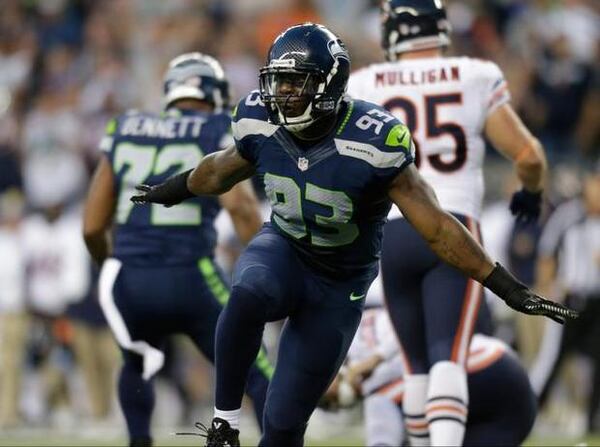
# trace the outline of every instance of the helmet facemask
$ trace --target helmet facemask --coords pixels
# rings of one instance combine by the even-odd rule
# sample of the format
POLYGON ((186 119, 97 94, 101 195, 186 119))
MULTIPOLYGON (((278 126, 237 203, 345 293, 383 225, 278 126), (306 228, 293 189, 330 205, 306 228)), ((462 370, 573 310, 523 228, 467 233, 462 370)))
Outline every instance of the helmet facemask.
POLYGON ((324 118, 335 116, 339 108, 346 89, 349 74, 350 58, 341 40, 322 25, 307 23, 290 27, 276 38, 269 52, 266 65, 260 71, 260 93, 268 114, 269 121, 276 125, 280 125, 290 132, 299 133, 310 127, 317 122, 325 122, 324 118))
POLYGON ((328 80, 317 70, 294 70, 270 67, 266 67, 261 70, 260 77, 260 89, 263 101, 267 107, 271 121, 276 124, 281 125, 291 132, 297 132, 307 128, 319 119, 335 111, 339 103, 339 98, 328 96, 325 92, 328 80))

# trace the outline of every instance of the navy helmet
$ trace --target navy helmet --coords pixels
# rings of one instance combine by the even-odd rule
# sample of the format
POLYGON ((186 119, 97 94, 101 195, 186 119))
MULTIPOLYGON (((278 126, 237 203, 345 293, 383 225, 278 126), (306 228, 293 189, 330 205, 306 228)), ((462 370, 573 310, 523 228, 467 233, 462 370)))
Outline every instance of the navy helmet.
POLYGON ((270 121, 283 126, 288 130, 296 132, 306 128, 322 117, 336 113, 346 91, 350 70, 350 57, 342 41, 332 32, 321 24, 306 23, 290 27, 277 37, 269 50, 266 64, 260 71, 260 92, 267 109, 270 121))
POLYGON ((395 61, 397 55, 404 52, 449 46, 450 42, 449 34, 451 29, 441 0, 383 0, 381 4, 382 38, 382 45, 388 60, 395 61))
POLYGON ((164 107, 167 108, 174 102, 181 99, 195 99, 205 101, 213 105, 215 111, 219 112, 228 107, 230 99, 229 85, 222 67, 215 58, 198 52, 193 52, 181 55, 171 60, 164 77, 163 89, 164 107))

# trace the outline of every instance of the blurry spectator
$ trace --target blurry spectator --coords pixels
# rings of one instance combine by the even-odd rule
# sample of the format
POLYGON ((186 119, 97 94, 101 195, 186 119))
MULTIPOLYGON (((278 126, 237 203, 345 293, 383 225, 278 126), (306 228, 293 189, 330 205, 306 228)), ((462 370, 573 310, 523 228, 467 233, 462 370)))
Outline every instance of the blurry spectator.
POLYGON ((598 127, 597 122, 586 119, 586 128, 577 128, 582 113, 589 117, 589 96, 597 96, 598 85, 592 84, 598 70, 598 55, 600 40, 600 16, 582 0, 555 1, 537 0, 533 2, 523 2, 506 27, 505 39, 512 54, 516 54, 532 68, 530 90, 532 94, 524 98, 522 105, 525 118, 538 132, 548 152, 551 162, 571 160, 570 155, 579 156, 578 150, 590 151, 589 144, 590 127, 598 127), (577 129, 585 148, 578 147, 574 134, 577 129))
POLYGON ((35 108, 28 114, 24 123, 23 140, 24 160, 23 170, 25 189, 28 200, 34 207, 43 207, 63 200, 72 199, 82 194, 83 188, 87 179, 87 174, 80 149, 80 122, 75 112, 69 105, 63 94, 53 91, 44 91, 37 99, 35 108))
POLYGON ((25 286, 25 264, 23 260, 20 233, 20 224, 23 213, 23 199, 19 189, 13 188, 0 193, 0 260, 0 326, 0 428, 16 427, 20 421, 19 400, 25 348, 25 337, 27 326, 27 318, 24 310, 25 286))
POLYGON ((113 383, 116 379, 116 369, 118 358, 118 349, 99 304, 97 289, 98 270, 93 266, 89 258, 87 262, 92 280, 89 284, 88 290, 83 300, 70 305, 66 312, 72 327, 73 335, 71 344, 77 364, 83 376, 87 390, 89 400, 91 416, 94 422, 106 422, 110 416, 115 396, 113 383))
MULTIPOLYGON (((480 222, 483 244, 492 258, 509 268, 509 249, 512 229, 516 221, 509 208, 510 199, 512 194, 519 185, 517 177, 506 167, 501 177, 503 183, 502 194, 500 198, 489 203, 483 207, 480 222)), ((510 344, 515 344, 515 315, 501 303, 493 293, 485 288, 484 295, 493 314, 496 325, 496 331, 495 335, 510 344)), ((497 167, 496 172, 502 165, 496 163, 497 167)))
POLYGON ((17 103, 21 98, 23 91, 27 86, 33 65, 35 53, 35 37, 22 9, 17 1, 6 1, 0 3, 0 115, 7 110, 9 105, 17 103))
POLYGON ((540 395, 541 403, 545 400, 564 356, 576 352, 582 353, 591 358, 594 370, 591 393, 587 407, 587 430, 600 431, 600 421, 596 418, 600 401, 600 162, 593 171, 587 173, 584 183, 583 196, 561 204, 550 218, 540 241, 537 275, 538 289, 547 296, 563 295, 568 305, 580 311, 580 318, 565 324, 564 328, 549 322, 546 340, 556 348, 553 356, 546 350, 542 349, 537 363, 532 370, 531 374, 533 386, 540 395), (560 341, 556 344, 556 337, 551 337, 551 333, 558 335, 560 341))
POLYGON ((105 126, 109 119, 130 106, 134 101, 134 83, 123 62, 110 53, 106 52, 97 54, 93 74, 85 83, 79 97, 78 109, 81 113, 80 118, 85 127, 85 131, 81 135, 82 154, 85 158, 90 172, 96 164, 98 156, 97 143, 104 134, 105 126))
POLYGON ((559 2, 550 2, 546 1, 551 7, 545 24, 539 23, 541 29, 541 33, 552 41, 556 35, 565 35, 570 52, 576 61, 588 64, 596 61, 596 56, 600 39, 600 16, 588 5, 586 0, 563 0, 559 2))
POLYGON ((8 189, 15 187, 22 190, 22 182, 20 166, 16 147, 11 139, 11 134, 14 134, 15 126, 15 121, 10 117, 0 115, 0 194, 8 189))
MULTIPOLYGON (((518 185, 518 180, 512 172, 506 172, 503 178, 503 197, 499 200, 489 204, 483 209, 481 223, 484 245, 493 258, 507 266, 509 270, 529 286, 533 285, 538 242, 542 230, 550 211, 550 204, 544 200, 542 204, 540 217, 538 222, 523 223, 515 220, 509 209, 510 196, 518 185)), ((498 300, 492 299, 493 293, 486 290, 485 294, 488 302, 492 305, 494 315, 498 323, 496 336, 513 345, 517 348, 519 355, 525 366, 530 366, 534 359, 538 350, 543 332, 544 322, 526 315, 516 315, 507 311, 506 306, 498 306, 498 300)))
POLYGON ((65 311, 68 305, 83 299, 89 285, 89 260, 83 242, 77 235, 81 227, 81 212, 77 209, 64 209, 64 196, 51 203, 47 203, 41 211, 28 216, 23 223, 23 253, 27 267, 27 298, 29 309, 36 318, 36 325, 44 335, 45 343, 40 362, 46 387, 45 401, 47 414, 59 423, 71 420, 70 412, 67 406, 70 402, 68 392, 66 372, 69 368, 65 365, 65 348, 73 335, 70 327, 64 318, 65 311))
POLYGON ((68 304, 82 300, 89 285, 90 277, 88 269, 89 261, 83 242, 77 237, 72 237, 80 232, 81 224, 80 209, 65 209, 62 203, 56 203, 28 216, 23 223, 24 251, 28 272, 28 302, 31 309, 35 312, 45 316, 56 317, 63 315, 68 304))
MULTIPOLYGON (((581 151, 584 158, 589 161, 600 159, 600 107, 597 106, 600 104, 600 64, 596 63, 591 89, 585 97, 577 126, 575 137, 577 142, 577 146, 581 151)), ((600 45, 599 47, 598 56, 600 56, 600 45)))
POLYGON ((321 19, 311 0, 289 0, 291 1, 274 4, 260 15, 255 27, 256 45, 257 53, 261 55, 266 55, 274 39, 288 27, 306 22, 320 23, 321 19))
POLYGON ((576 141, 574 135, 582 110, 585 98, 589 94, 592 84, 593 74, 592 67, 575 59, 570 50, 566 36, 560 35, 550 42, 537 64, 533 79, 531 104, 538 107, 530 115, 530 119, 538 119, 542 139, 551 159, 558 160, 569 160, 573 155, 577 155, 576 141))
POLYGON ((38 41, 43 50, 47 50, 57 45, 71 45, 75 46, 80 44, 82 32, 81 27, 82 11, 77 8, 77 3, 66 0, 45 0, 36 3, 37 8, 38 18, 36 29, 38 36, 38 41))
POLYGON ((245 22, 241 19, 234 19, 232 26, 224 30, 219 40, 218 54, 225 70, 228 74, 229 80, 231 84, 232 98, 238 98, 244 93, 258 88, 258 78, 257 73, 263 62, 261 57, 260 59, 255 52, 253 30, 251 27, 244 26, 245 22))

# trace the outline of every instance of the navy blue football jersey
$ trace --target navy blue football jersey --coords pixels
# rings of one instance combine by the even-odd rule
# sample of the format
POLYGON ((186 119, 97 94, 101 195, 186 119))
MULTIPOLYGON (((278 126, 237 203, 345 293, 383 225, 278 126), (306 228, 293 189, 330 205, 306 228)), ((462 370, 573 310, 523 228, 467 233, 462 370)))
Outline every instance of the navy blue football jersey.
POLYGON ((172 175, 196 167, 203 156, 221 149, 232 143, 230 131, 231 120, 229 114, 213 114, 173 109, 161 116, 133 111, 124 114, 110 121, 100 148, 108 158, 113 169, 117 202, 114 221, 114 257, 137 265, 174 265, 193 262, 202 257, 212 255, 217 240, 213 222, 220 209, 218 199, 213 197, 195 197, 169 208, 156 204, 136 206, 130 201, 135 185, 142 183, 153 185, 163 182, 172 175))
POLYGON ((259 93, 255 91, 241 100, 234 112, 232 131, 239 154, 254 165, 265 186, 265 192, 272 208, 271 225, 289 239, 307 264, 336 277, 351 276, 370 267, 375 268, 379 255, 383 228, 391 203, 387 193, 391 181, 408 165, 413 162, 414 148, 408 128, 383 108, 371 103, 345 98, 338 116, 338 121, 329 135, 315 143, 300 142, 282 127, 270 123, 259 93))

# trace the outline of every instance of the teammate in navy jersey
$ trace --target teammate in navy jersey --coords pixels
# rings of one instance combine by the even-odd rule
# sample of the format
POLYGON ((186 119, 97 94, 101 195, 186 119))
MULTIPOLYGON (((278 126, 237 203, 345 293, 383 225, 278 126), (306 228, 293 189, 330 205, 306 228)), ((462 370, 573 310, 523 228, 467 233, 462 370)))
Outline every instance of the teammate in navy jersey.
MULTIPOLYGON (((124 362, 119 379, 118 392, 132 445, 151 445, 150 423, 154 402, 152 377, 162 366, 164 359, 161 347, 167 336, 174 333, 186 333, 210 362, 214 361, 214 337, 217 319, 229 296, 228 287, 213 259, 216 240, 214 220, 222 207, 228 210, 241 241, 248 242, 262 225, 257 200, 248 182, 240 183, 219 198, 192 198, 179 205, 168 208, 160 206, 134 207, 128 198, 138 182, 159 183, 172 175, 195 166, 205 156, 222 149, 231 143, 228 84, 220 65, 214 58, 198 53, 187 53, 171 61, 164 80, 165 111, 160 115, 131 111, 109 121, 101 147, 103 154, 90 188, 85 209, 84 235, 89 251, 102 268, 100 280, 100 299, 103 310, 122 351, 124 362)), ((272 369, 261 350, 249 377, 247 391, 252 398, 259 424, 262 420, 265 395, 272 369)))
POLYGON ((413 146, 408 128, 378 105, 344 97, 351 61, 342 41, 324 26, 309 23, 289 28, 276 38, 269 52, 266 66, 260 70, 260 91, 252 92, 238 103, 232 126, 235 145, 204 158, 195 169, 180 174, 157 186, 138 185, 140 193, 132 198, 133 202, 172 205, 192 196, 222 194, 240 181, 256 174, 262 177, 272 209, 271 219, 248 245, 236 264, 231 297, 218 321, 216 346, 216 413, 207 434, 207 446, 239 445, 238 419, 247 372, 258 351, 265 322, 288 317, 281 336, 277 366, 268 390, 260 446, 301 446, 308 419, 341 364, 358 325, 367 289, 376 274, 383 227, 391 204, 395 203, 440 257, 487 286, 517 310, 532 314, 546 315, 559 320, 576 315, 567 308, 537 296, 491 260, 460 223, 439 207, 434 195, 413 165, 413 146))

